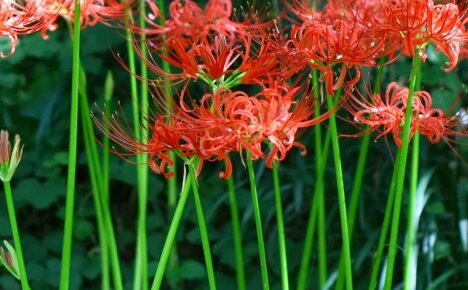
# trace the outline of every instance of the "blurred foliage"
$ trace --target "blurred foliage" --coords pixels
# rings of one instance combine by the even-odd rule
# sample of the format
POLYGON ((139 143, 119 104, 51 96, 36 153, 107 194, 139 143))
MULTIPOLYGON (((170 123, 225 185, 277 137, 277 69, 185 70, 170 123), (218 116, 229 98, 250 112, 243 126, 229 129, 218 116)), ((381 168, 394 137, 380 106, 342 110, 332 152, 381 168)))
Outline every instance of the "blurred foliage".
MULTIPOLYGON (((68 33, 64 24, 60 30, 50 34, 50 39, 44 40, 37 34, 23 38, 13 57, 0 60, 0 127, 20 135, 25 145, 23 159, 13 180, 13 189, 29 277, 33 289, 56 289, 58 285, 63 225, 68 139, 71 62, 71 48, 68 33)), ((455 142, 433 145, 423 140, 421 148, 421 172, 435 171, 428 185, 429 200, 422 214, 418 236, 420 250, 418 260, 418 289, 468 289, 468 246, 461 236, 468 218, 467 139, 455 142)), ((352 249, 356 289, 364 289, 367 285, 385 208, 394 154, 393 145, 382 138, 371 145, 352 249)), ((305 158, 292 151, 280 168, 287 241, 289 269, 292 283, 296 281, 314 186, 315 167, 312 129, 300 137, 310 150, 305 158)), ((224 290, 236 289, 233 241, 226 184, 217 177, 222 165, 207 165, 199 180, 213 253, 218 287, 224 290)), ((100 265, 95 216, 83 145, 80 143, 71 282, 71 289, 99 289, 100 265)), ((119 99, 125 111, 129 104, 128 74, 118 63, 113 54, 125 55, 125 42, 120 31, 100 25, 85 29, 82 36, 82 59, 87 75, 90 100, 101 106, 104 80, 108 69, 113 72, 116 85, 114 104, 119 99)), ((136 180, 136 167, 112 155, 111 164, 111 204, 127 290, 131 288, 137 211, 136 180)), ((178 235, 178 268, 166 275, 166 282, 184 289, 208 289, 201 244, 193 201, 189 201, 178 235)), ((461 106, 467 106, 468 62, 462 61, 454 72, 446 73, 441 70, 445 60, 430 47, 427 63, 423 65, 422 87, 432 93, 435 105, 454 113, 461 106)), ((239 159, 235 159, 235 175, 242 230, 248 289, 261 289, 261 282, 251 202, 246 171, 239 159)), ((150 173, 150 187, 148 222, 149 276, 153 277, 171 217, 165 194, 165 179, 150 173)), ((271 172, 261 162, 257 162, 257 176, 272 289, 280 289, 280 274, 275 211, 271 172)), ((333 164, 329 157, 326 185, 327 242, 330 274, 336 271, 341 247, 341 236, 333 164)), ((341 140, 346 189, 350 192, 360 144, 359 139, 341 140)), ((396 80, 406 82, 411 65, 408 59, 402 59, 385 70, 384 83, 396 80)), ((3 196, 0 200, 0 240, 12 240, 3 196)), ((0 289, 19 290, 19 284, 1 267, 0 272, 0 289)), ((313 260, 309 283, 315 280, 317 260, 313 260)), ((344 132, 354 129, 343 122, 340 127, 344 132)), ((401 280, 402 270, 397 268, 396 277, 401 280)), ((401 224, 406 225, 404 213, 401 224)))

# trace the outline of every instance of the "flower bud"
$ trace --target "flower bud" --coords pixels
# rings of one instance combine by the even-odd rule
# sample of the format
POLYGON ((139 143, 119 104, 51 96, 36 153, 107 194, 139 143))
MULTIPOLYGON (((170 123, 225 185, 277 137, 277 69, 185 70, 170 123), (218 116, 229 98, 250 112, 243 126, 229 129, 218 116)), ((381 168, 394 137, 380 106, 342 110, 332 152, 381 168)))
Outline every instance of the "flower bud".
POLYGON ((20 144, 20 139, 19 135, 15 135, 13 147, 12 151, 11 145, 9 141, 9 133, 5 130, 1 130, 0 133, 0 179, 4 182, 10 181, 21 159, 22 151, 22 147, 20 144))

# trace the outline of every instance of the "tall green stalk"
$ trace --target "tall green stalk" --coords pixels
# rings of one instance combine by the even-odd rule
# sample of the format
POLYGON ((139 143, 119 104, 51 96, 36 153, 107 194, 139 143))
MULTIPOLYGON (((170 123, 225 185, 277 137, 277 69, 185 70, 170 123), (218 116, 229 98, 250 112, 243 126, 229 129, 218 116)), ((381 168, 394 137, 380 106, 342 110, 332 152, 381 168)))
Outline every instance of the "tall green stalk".
MULTIPOLYGON (((384 215, 384 219, 381 228, 381 234, 379 240, 378 247, 374 258, 370 281, 368 290, 374 290, 377 285, 377 281, 379 273, 380 265, 383 257, 383 253, 387 238, 390 225, 391 215, 394 203, 395 198, 396 178, 397 174, 397 170, 394 170, 391 181, 390 186, 389 194, 385 211, 384 215)), ((395 166, 395 168, 398 168, 400 157, 400 152, 397 152, 395 166)))
POLYGON ((154 278, 151 290, 160 290, 161 286, 164 275, 165 269, 167 265, 171 252, 180 222, 187 202, 189 192, 191 187, 191 183, 195 182, 192 178, 190 174, 182 188, 182 192, 176 207, 174 214, 163 248, 162 252, 154 278))
POLYGON ((69 149, 67 184, 66 198, 65 215, 64 233, 61 264, 60 281, 59 290, 68 290, 70 278, 71 258, 72 245, 73 223, 74 211, 75 189, 76 166, 77 146, 78 121, 79 89, 80 64, 79 60, 80 50, 80 19, 81 13, 80 0, 75 0, 74 5, 75 9, 74 14, 74 23, 73 30, 74 34, 73 41, 73 57, 72 80, 71 105, 70 122, 69 149))
MULTIPOLYGON (((415 223, 414 216, 416 201, 418 178, 419 161, 420 143, 420 134, 417 128, 413 137, 412 146, 411 172, 408 210, 407 233, 406 241, 404 282, 404 290, 410 290, 414 284, 412 283, 416 278, 416 273, 413 268, 415 264, 414 258, 415 238, 417 231, 418 225, 415 223)), ((420 74, 418 71, 416 78, 415 90, 420 90, 420 74)), ((418 70, 420 70, 419 66, 418 70)))
MULTIPOLYGON (((343 249, 342 247, 345 266, 345 271, 346 289, 351 290, 353 289, 350 244, 348 225, 347 208, 345 198, 345 194, 340 150, 339 145, 339 138, 337 128, 335 112, 332 111, 329 118, 329 127, 331 138, 335 167, 338 196, 339 210, 340 214, 342 235, 343 249)), ((331 95, 327 99, 329 110, 332 110, 335 105, 331 95)), ((339 90, 336 95, 336 99, 339 100, 342 90, 339 90)))
MULTIPOLYGON (((177 200, 177 183, 176 166, 172 166, 171 171, 174 175, 174 177, 167 180, 167 198, 169 210, 169 214, 172 215, 175 209, 177 200)), ((172 104, 172 88, 168 78, 164 78, 164 90, 165 104, 169 114, 172 104)), ((175 244, 172 250, 171 257, 169 263, 169 271, 176 273, 177 264, 178 264, 177 244, 175 244)), ((158 0, 158 6, 160 10, 161 17, 160 18, 160 25, 165 25, 163 20, 166 9, 166 1, 162 0, 158 0)), ((170 73, 170 65, 166 60, 161 60, 161 67, 166 73, 170 73)), ((171 151, 170 153, 170 157, 172 160, 176 160, 176 154, 171 151)))
MULTIPOLYGON (((143 154, 136 155, 137 165, 137 181, 138 203, 137 237, 135 253, 135 263, 133 287, 134 290, 147 289, 148 273, 147 240, 146 224, 148 179, 148 170, 146 164, 147 160, 147 156, 143 154)), ((135 137, 142 142, 146 142, 147 135, 147 131, 141 129, 147 127, 144 123, 146 122, 148 109, 147 92, 145 85, 142 85, 141 100, 139 98, 137 85, 136 72, 135 52, 132 40, 133 38, 130 28, 126 28, 126 32, 128 59, 129 63, 133 118, 135 137), (143 96, 147 96, 145 101, 143 96), (140 113, 140 108, 142 112, 140 113)), ((133 24, 133 19, 130 10, 127 19, 133 24)), ((141 48, 145 54, 146 52, 145 44, 141 48)), ((142 67, 142 73, 147 75, 147 71, 142 67)))
POLYGON ((233 235, 235 252, 236 270, 236 276, 237 280, 238 290, 246 290, 245 274, 244 269, 244 265, 241 235, 239 217, 236 195, 235 188, 234 179, 231 173, 231 175, 227 181, 231 213, 231 217, 233 230, 233 235))
POLYGON ((19 274, 21 286, 23 290, 30 290, 23 254, 20 236, 17 223, 16 217, 13 197, 10 182, 8 181, 3 181, 5 192, 6 201, 8 214, 15 248, 18 264, 19 270, 19 274))
MULTIPOLYGON (((97 146, 94 141, 95 135, 91 119, 87 93, 85 72, 81 68, 80 87, 80 103, 81 117, 86 154, 88 158, 88 166, 91 182, 92 190, 96 213, 99 237, 102 255, 103 270, 108 272, 107 265, 110 262, 114 287, 117 290, 123 290, 123 284, 120 266, 120 262, 116 240, 109 205, 108 186, 108 180, 102 167, 97 146)), ((108 275, 104 271, 102 275, 108 275)), ((105 281, 106 285, 109 282, 105 281)))
POLYGON ((419 155, 420 135, 418 131, 416 131, 413 137, 412 145, 413 149, 412 153, 411 168, 410 191, 409 198, 408 211, 407 232, 405 252, 404 290, 411 290, 412 283, 410 283, 416 279, 415 275, 417 274, 413 270, 414 258, 413 251, 414 253, 415 239, 415 229, 417 229, 417 225, 415 225, 414 216, 418 177, 419 155))
POLYGON ((247 151, 247 167, 248 171, 252 197, 253 208, 256 228, 257 234, 259 254, 260 260, 260 264, 262 279, 262 286, 263 290, 269 290, 269 285, 267 265, 265 247, 262 229, 261 217, 259 205, 257 189, 254 170, 251 153, 247 151))
POLYGON ((103 221, 101 200, 102 188, 99 187, 94 162, 96 162, 92 153, 91 147, 92 139, 94 135, 91 131, 92 127, 90 129, 91 122, 89 121, 90 115, 86 92, 86 87, 83 68, 81 69, 80 86, 80 107, 82 130, 84 139, 86 155, 88 160, 88 168, 90 175, 91 185, 96 215, 101 263, 101 285, 102 289, 110 289, 110 277, 109 258, 109 254, 106 229, 103 221))
MULTIPOLYGON (((307 279, 309 276, 309 267, 313 245, 313 239, 316 221, 318 220, 318 257, 319 265, 318 269, 319 283, 319 289, 323 288, 326 282, 327 278, 326 232, 325 217, 324 177, 330 144, 330 131, 326 132, 325 142, 322 149, 322 134, 321 125, 317 124, 314 128, 314 137, 316 177, 314 193, 314 197, 312 200, 311 209, 308 222, 304 247, 298 279, 298 283, 297 290, 305 290, 307 285, 307 279)), ((314 95, 317 99, 320 95, 318 75, 318 71, 314 69, 312 76, 314 95)), ((315 118, 320 116, 320 104, 316 103, 314 109, 315 118)))
MULTIPOLYGON (((353 235, 356 216, 361 192, 365 169, 366 162, 368 154, 371 137, 370 131, 362 137, 360 150, 358 162, 355 173, 351 195, 351 199, 349 207, 349 221, 348 219, 349 227, 350 243, 352 243, 352 239, 353 235)), ((380 84, 384 66, 383 67, 384 58, 380 59, 380 64, 377 71, 377 76, 374 84, 373 91, 375 93, 380 93, 380 84)), ((340 258, 340 263, 339 274, 336 289, 339 290, 343 289, 344 285, 344 267, 343 252, 340 258)))
MULTIPOLYGON (((317 218, 319 231, 323 231, 323 233, 319 233, 318 253, 319 259, 319 289, 322 289, 326 282, 326 274, 327 270, 326 257, 326 236, 324 212, 324 178, 329 149, 331 140, 329 130, 327 132, 322 152, 322 145, 315 148, 320 148, 316 153, 316 161, 317 165, 316 174, 316 183, 314 193, 314 197, 312 201, 307 228, 306 237, 304 243, 304 247, 298 279, 298 283, 297 290, 305 290, 307 287, 307 280, 310 275, 309 272, 309 268, 313 244, 313 239, 315 228, 317 218), (323 216, 321 219, 321 214, 319 207, 322 207, 323 216)), ((317 143, 322 141, 315 140, 317 146, 317 143)))
POLYGON ((209 284, 210 290, 216 290, 216 286, 210 246, 209 242, 208 233, 205 220, 202 206, 201 201, 199 196, 198 185, 196 181, 196 172, 195 165, 191 164, 189 166, 189 171, 190 177, 192 181, 192 188, 196 209, 197 218, 198 222, 204 255, 206 268, 209 284))
POLYGON ((289 290, 288 268, 287 264, 287 260, 286 243, 284 226, 282 205, 281 196, 280 182, 279 177, 278 162, 274 160, 273 165, 273 176, 275 197, 277 220, 278 235, 279 247, 280 262, 281 276, 281 284, 283 290, 289 290))
POLYGON ((412 106, 417 77, 421 61, 416 53, 413 59, 412 69, 410 79, 409 93, 407 102, 407 106, 401 148, 398 150, 401 151, 400 161, 397 169, 398 171, 396 183, 395 202, 392 223, 388 256, 388 260, 385 281, 385 285, 384 289, 388 290, 392 289, 393 276, 397 245, 398 234, 402 199, 404 187, 404 182, 409 145, 411 123, 413 106, 412 106))

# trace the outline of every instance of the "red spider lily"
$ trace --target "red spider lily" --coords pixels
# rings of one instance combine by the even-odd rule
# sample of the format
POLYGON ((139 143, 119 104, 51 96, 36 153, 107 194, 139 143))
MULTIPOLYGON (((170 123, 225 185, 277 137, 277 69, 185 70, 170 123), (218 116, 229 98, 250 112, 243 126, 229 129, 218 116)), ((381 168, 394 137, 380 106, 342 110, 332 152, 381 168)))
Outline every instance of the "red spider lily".
MULTIPOLYGON (((191 43, 182 37, 172 36, 165 40, 159 48, 152 47, 159 57, 173 66, 183 71, 179 72, 165 72, 154 59, 152 56, 148 59, 143 59, 147 64, 149 69, 157 75, 162 76, 174 82, 183 81, 190 79, 197 79, 200 77, 210 82, 220 80, 235 70, 233 64, 238 60, 242 61, 246 56, 245 52, 240 48, 243 48, 248 51, 251 44, 250 38, 246 38, 244 42, 240 39, 228 39, 222 36, 204 40, 197 43, 191 43)), ((142 51, 137 46, 137 52, 142 51)), ((138 53, 141 58, 142 54, 138 53)))
POLYGON ((449 58, 448 67, 444 69, 446 72, 453 70, 456 66, 458 62, 458 58, 461 51, 460 47, 464 45, 468 42, 468 34, 465 27, 468 18, 466 17, 467 13, 466 8, 464 11, 459 9, 457 5, 451 3, 445 4, 435 5, 432 11, 432 16, 429 20, 430 22, 427 28, 427 36, 437 47, 437 49, 442 51, 449 58))
POLYGON ((332 96, 334 91, 343 84, 348 68, 354 68, 356 71, 356 77, 348 84, 354 84, 359 80, 360 76, 359 66, 371 66, 375 65, 375 59, 382 55, 382 41, 364 26, 355 21, 351 24, 345 18, 333 20, 334 24, 329 24, 327 19, 320 18, 306 21, 300 26, 293 26, 291 32, 291 39, 287 42, 286 47, 289 54, 299 62, 319 70, 323 72, 327 85, 327 93, 332 96), (332 67, 337 64, 341 64, 341 68, 340 75, 335 83, 334 76, 332 67))
MULTIPOLYGON (((346 104, 348 109, 354 116, 354 121, 358 123, 368 125, 370 130, 380 132, 376 139, 392 133, 397 146, 401 148, 402 142, 401 138, 406 117, 406 111, 409 89, 406 87, 400 87, 396 82, 392 82, 387 88, 384 99, 378 94, 371 94, 368 100, 359 92, 357 96, 353 96, 351 92, 347 91, 351 96, 351 101, 346 104)), ((436 143, 443 139, 448 140, 449 136, 465 135, 464 133, 455 131, 455 128, 460 125, 459 121, 457 117, 446 117, 442 110, 432 108, 432 97, 427 91, 416 91, 413 96, 413 100, 411 117, 410 140, 417 129, 421 135, 426 135, 430 142, 436 143)))
MULTIPOLYGON (((203 161, 225 161, 226 169, 219 177, 228 178, 232 171, 232 167, 229 153, 248 150, 254 159, 264 158, 265 154, 262 147, 263 142, 269 141, 273 146, 267 160, 267 166, 271 168, 273 160, 283 160, 290 149, 295 146, 305 148, 295 140, 299 129, 304 128, 325 120, 328 116, 327 114, 311 120, 313 104, 316 100, 310 96, 300 97, 302 91, 299 87, 290 89, 273 80, 258 95, 250 96, 241 91, 234 91, 224 88, 220 88, 213 94, 205 94, 198 105, 192 98, 189 106, 185 99, 186 93, 182 93, 178 106, 174 103, 168 114, 156 116, 150 126, 151 136, 146 144, 130 136, 122 123, 116 117, 103 121, 109 124, 110 130, 109 137, 126 152, 117 154, 124 156, 145 153, 150 155, 149 166, 157 173, 161 173, 168 177, 172 174, 165 169, 174 163, 169 154, 172 149, 180 156, 186 158, 198 157, 200 160, 199 171, 203 165, 203 161)), ((105 132, 103 123, 95 118, 98 127, 105 132)), ((154 98, 162 98, 162 92, 154 98)), ((156 99, 157 104, 161 102, 156 99)), ((157 88, 157 92, 162 89, 157 88)))
MULTIPOLYGON (((126 9, 132 6, 133 0, 124 1, 110 0, 80 0, 80 7, 81 11, 80 15, 81 21, 81 28, 84 28, 88 26, 93 26, 99 23, 108 23, 113 20, 124 18, 126 9)), ((51 13, 60 16, 61 16, 70 22, 74 22, 75 0, 42 0, 43 3, 40 4, 44 12, 57 10, 59 7, 58 13, 51 13)))
MULTIPOLYGON (((147 64, 149 69, 157 75, 168 79, 174 84, 192 79, 196 80, 200 77, 212 86, 230 88, 238 84, 253 84, 265 82, 270 78, 282 77, 286 79, 297 71, 285 59, 279 52, 274 50, 275 46, 268 35, 258 38, 248 34, 234 39, 223 36, 215 36, 193 43, 183 37, 170 36, 167 40, 163 41, 160 47, 153 46, 152 50, 162 59, 182 71, 176 72, 167 72, 163 70, 153 56, 147 59, 143 59, 147 64)), ((142 54, 138 53, 140 57, 143 58, 142 54)), ((140 49, 136 44, 139 53, 140 49)))
POLYGON ((44 14, 37 2, 43 3, 40 1, 15 1, 4 1, 0 3, 0 38, 5 37, 9 39, 10 48, 7 53, 0 52, 0 58, 10 57, 15 51, 19 35, 23 35, 35 33, 35 32, 48 29, 52 22, 54 21, 57 10, 50 10, 50 13, 44 14))
POLYGON ((396 48, 400 48, 402 53, 410 56, 414 55, 415 50, 418 50, 419 55, 424 61, 426 58, 424 48, 427 43, 432 42, 449 58, 448 67, 444 70, 449 71, 456 66, 460 52, 460 47, 466 42, 468 37, 465 29, 466 19, 466 6, 458 6, 452 3, 434 5, 433 0, 381 0, 380 6, 381 14, 371 19, 377 32, 387 34, 389 42, 396 48))
POLYGON ((248 16, 244 15, 246 19, 241 22, 232 19, 233 4, 231 0, 209 0, 204 9, 197 5, 195 1, 187 0, 183 1, 179 0, 172 1, 169 7, 169 18, 162 24, 155 22, 156 18, 160 16, 158 6, 151 0, 147 0, 151 12, 148 18, 150 27, 143 29, 136 27, 136 31, 144 33, 147 35, 155 35, 159 42, 160 35, 190 38, 194 43, 214 35, 223 36, 234 38, 237 36, 244 36, 257 29, 264 28, 265 25, 257 23, 257 19, 252 16, 248 16))

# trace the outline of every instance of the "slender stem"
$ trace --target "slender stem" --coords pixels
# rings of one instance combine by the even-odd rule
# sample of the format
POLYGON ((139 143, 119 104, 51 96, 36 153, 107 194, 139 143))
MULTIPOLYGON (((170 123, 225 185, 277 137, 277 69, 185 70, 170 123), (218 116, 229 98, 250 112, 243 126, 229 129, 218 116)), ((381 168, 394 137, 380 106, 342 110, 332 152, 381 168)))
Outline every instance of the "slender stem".
POLYGON ((171 254, 171 249, 173 245, 182 216, 187 202, 189 191, 191 187, 191 183, 196 181, 189 177, 183 186, 177 206, 165 241, 162 252, 152 285, 151 290, 159 290, 161 286, 164 274, 169 258, 171 254))
POLYGON ((288 290, 289 288, 288 270, 285 234, 283 218, 283 214, 281 196, 280 182, 279 177, 278 162, 274 161, 273 164, 273 176, 275 197, 277 220, 279 247, 280 263, 281 272, 282 290, 288 290))
POLYGON ((7 207, 10 223, 12 233, 18 262, 19 271, 21 286, 23 290, 30 290, 30 286, 29 286, 23 254, 19 232, 16 217, 13 197, 10 182, 8 181, 4 181, 5 194, 7 207))
POLYGON ((237 204, 235 188, 234 179, 232 174, 228 180, 227 180, 229 196, 232 222, 234 243, 235 250, 236 268, 236 274, 237 280, 238 290, 246 290, 245 274, 244 269, 243 253, 240 226, 238 208, 237 204))
MULTIPOLYGON (((118 256, 118 250, 115 237, 109 205, 109 198, 106 193, 108 180, 104 176, 104 171, 101 175, 102 169, 100 159, 97 147, 94 141, 94 132, 89 112, 89 108, 86 84, 85 70, 81 69, 80 86, 80 98, 81 118, 85 145, 85 149, 88 160, 88 167, 91 181, 93 197, 95 203, 97 220, 98 224, 99 238, 105 244, 102 249, 103 261, 103 267, 109 267, 104 263, 110 258, 114 288, 118 290, 123 290, 123 285, 120 267, 120 260, 118 256)), ((103 271, 103 275, 107 275, 103 271)), ((108 272, 108 269, 103 270, 108 272)))
MULTIPOLYGON (((148 177, 148 167, 144 165, 147 163, 148 157, 147 155, 141 155, 141 160, 140 161, 143 165, 138 167, 139 191, 139 209, 138 234, 140 242, 141 260, 141 272, 142 290, 148 290, 148 272, 147 249, 147 233, 146 227, 147 205, 148 177)), ((141 76, 143 80, 141 83, 140 98, 141 96, 141 140, 143 143, 147 143, 148 135, 148 119, 149 115, 148 100, 148 69, 145 61, 141 61, 140 66, 141 76)), ((146 0, 139 0, 139 25, 141 28, 145 28, 146 20, 146 0)), ((147 55, 146 35, 143 33, 140 34, 140 44, 141 54, 144 59, 147 55)))
MULTIPOLYGON (((103 154, 102 169, 102 178, 104 183, 103 188, 104 200, 108 205, 109 199, 110 171, 109 167, 110 163, 110 151, 106 148, 110 148, 109 129, 109 122, 105 122, 104 126, 103 145, 102 156, 103 154)), ((105 106, 104 111, 105 116, 106 120, 110 120, 111 116, 111 101, 114 87, 114 83, 112 73, 109 71, 106 77, 104 95, 105 106)))
MULTIPOLYGON (((345 262, 345 266, 346 289, 351 290, 353 289, 352 274, 351 260, 349 236, 348 225, 347 210, 345 198, 345 194, 340 150, 339 145, 338 135, 335 112, 331 112, 329 119, 329 129, 331 133, 331 140, 332 144, 335 168, 338 196, 339 208, 341 223, 343 250, 343 257, 345 262)), ((335 106, 334 101, 330 95, 326 100, 330 111, 335 106)), ((339 90, 336 96, 338 100, 342 90, 339 90)))
POLYGON ((267 265, 265 247, 262 229, 261 218, 256 183, 254 169, 251 154, 247 150, 247 164, 251 189, 254 214, 257 234, 259 254, 260 258, 260 263, 262 279, 263 290, 269 290, 269 285, 267 265))
POLYGON ((419 131, 416 131, 413 138, 412 144, 413 152, 412 150, 411 170, 410 189, 408 209, 407 234, 406 247, 405 259, 404 286, 404 290, 410 290, 413 284, 412 282, 416 277, 416 273, 413 268, 414 260, 413 254, 415 242, 415 236, 417 229, 417 225, 414 224, 414 217, 415 205, 417 186, 418 177, 419 155, 420 136, 419 131))
MULTIPOLYGON (((147 289, 148 274, 147 241, 146 225, 148 173, 146 165, 147 156, 143 154, 136 155, 137 165, 137 181, 138 203, 137 237, 135 253, 135 262, 133 290, 147 289)), ((126 29, 127 43, 127 49, 129 61, 130 78, 134 131, 137 139, 144 143, 146 141, 147 131, 142 132, 142 128, 148 127, 141 122, 148 117, 145 114, 145 109, 147 115, 147 90, 145 90, 146 100, 139 101, 137 85, 136 72, 135 52, 132 40, 132 35, 129 27, 126 29), (139 104, 143 107, 141 115, 139 104)), ((128 19, 132 22, 131 10, 129 13, 128 19)), ((139 49, 145 50, 145 45, 139 49)), ((142 67, 142 72, 146 70, 142 67)), ((146 88, 143 84, 141 88, 146 88)))
POLYGON ((407 103, 406 115, 403 132, 400 161, 398 165, 398 171, 396 184, 395 203, 394 207, 391 231, 386 275, 385 280, 385 285, 384 289, 388 290, 392 289, 393 275, 396 254, 398 234, 400 217, 402 196, 403 196, 404 182, 409 145, 410 131, 412 120, 413 96, 420 64, 422 62, 416 54, 413 59, 412 69, 410 79, 409 93, 407 103))
MULTIPOLYGON (((368 290, 374 290, 377 285, 377 280, 382 259, 383 255, 383 251, 385 246, 389 228, 390 226, 391 215, 395 198, 395 194, 397 170, 394 170, 391 181, 390 186, 389 195, 384 215, 384 218, 381 229, 382 228, 377 250, 374 259, 369 286, 368 290)), ((398 165, 400 157, 400 152, 397 152, 396 159, 395 168, 398 168, 398 165)))
POLYGON ((87 100, 86 89, 84 78, 84 71, 81 69, 82 73, 80 79, 80 108, 82 128, 85 146, 86 155, 88 160, 88 168, 90 176, 92 190, 97 222, 99 245, 101 253, 101 267, 102 275, 101 277, 102 289, 110 289, 110 279, 109 256, 107 237, 107 230, 106 230, 102 215, 102 207, 100 194, 102 194, 102 188, 99 187, 97 175, 95 165, 96 160, 95 158, 97 154, 93 154, 91 147, 92 139, 94 135, 92 132, 92 126, 89 130, 90 122, 89 108, 87 100))
MULTIPOLYGON (((313 244, 313 237, 315 229, 315 221, 319 218, 318 225, 319 231, 324 231, 321 233, 319 232, 318 254, 319 258, 319 284, 325 285, 326 279, 326 272, 327 267, 326 260, 326 236, 324 210, 324 178, 329 149, 330 147, 330 134, 328 130, 325 139, 323 151, 322 150, 322 145, 317 147, 317 139, 315 144, 320 152, 316 151, 317 168, 316 171, 316 184, 314 192, 314 197, 311 206, 304 247, 299 274, 297 290, 305 290, 307 286, 307 279, 310 275, 308 274, 313 244), (323 215, 320 211, 319 207, 322 207, 323 215), (322 279, 325 279, 324 283, 322 279)), ((321 285, 318 289, 322 289, 321 285)))
MULTIPOLYGON (((362 183, 364 176, 365 167, 368 154, 371 137, 370 133, 368 133, 362 137, 358 163, 356 169, 356 173, 354 178, 351 196, 351 200, 349 208, 349 223, 350 243, 352 243, 352 239, 353 235, 356 216, 361 192, 362 187, 362 183)), ((380 62, 377 72, 377 76, 374 84, 373 91, 375 93, 380 93, 380 88, 381 79, 383 72, 384 66, 383 64, 385 60, 383 57, 379 62, 380 62)), ((345 267, 342 254, 340 257, 340 266, 338 280, 337 284, 336 289, 339 290, 343 289, 344 285, 344 267, 345 267)))
MULTIPOLYGON (((322 135, 321 124, 316 124, 315 129, 316 163, 316 186, 314 194, 318 196, 318 265, 318 269, 319 275, 318 284, 320 289, 324 289, 327 279, 327 238, 326 227, 325 204, 325 189, 324 180, 326 167, 330 145, 330 130, 327 131, 325 139, 325 143, 322 148, 322 135)), ((319 73, 317 69, 313 71, 314 94, 318 97, 320 94, 318 77, 319 79, 319 73)), ((320 115, 320 104, 316 101, 315 108, 314 114, 317 119, 320 115)))
MULTIPOLYGON (((324 148, 322 148, 322 132, 320 123, 313 127, 315 132, 314 137, 316 169, 316 182, 314 192, 314 197, 311 204, 311 209, 308 222, 304 247, 298 279, 298 283, 297 290, 305 290, 307 285, 307 279, 309 276, 309 267, 313 245, 313 238, 315 230, 315 223, 318 218, 318 241, 319 279, 319 286, 320 290, 325 284, 327 275, 326 240, 325 212, 324 183, 324 178, 330 143, 330 131, 326 133, 324 148)), ((312 75, 314 94, 317 98, 320 96, 318 75, 318 71, 314 70, 312 75)), ((320 115, 320 105, 316 102, 314 109, 314 114, 316 118, 320 115)))
MULTIPOLYGON (((209 241, 208 234, 202 206, 201 201, 199 196, 199 192, 197 182, 192 182, 192 188, 196 209, 197 216, 202 244, 205 259, 205 263, 206 267, 210 290, 216 290, 216 285, 214 272, 209 241)), ((189 165, 189 172, 191 180, 194 181, 196 180, 196 172, 195 174, 196 169, 193 165, 189 165)))
MULTIPOLYGON (((176 166, 172 166, 171 170, 174 174, 173 178, 167 180, 167 197, 169 209, 169 213, 172 215, 176 205, 177 195, 177 185, 176 170, 176 166)), ((169 114, 172 104, 172 88, 168 78, 166 76, 164 79, 164 90, 165 104, 169 114)), ((176 268, 178 263, 177 244, 175 244, 173 248, 169 264, 169 271, 173 272, 177 274, 176 268)), ((164 15, 166 10, 166 0, 158 0, 158 6, 160 10, 160 25, 165 25, 164 19, 165 19, 164 15)), ((161 64, 163 71, 170 73, 170 64, 166 61, 162 59, 161 64)), ((174 152, 170 152, 170 158, 174 161, 176 157, 174 152)))
POLYGON ((69 147, 68 173, 67 180, 64 233, 61 264, 60 281, 60 290, 68 290, 69 286, 71 262, 72 240, 74 209, 75 189, 76 167, 77 145, 78 122, 79 88, 80 64, 79 60, 80 50, 80 0, 75 0, 74 5, 75 9, 74 14, 75 14, 73 30, 74 34, 73 39, 73 58, 72 81, 71 103, 70 124, 69 147))

